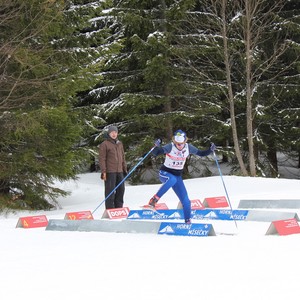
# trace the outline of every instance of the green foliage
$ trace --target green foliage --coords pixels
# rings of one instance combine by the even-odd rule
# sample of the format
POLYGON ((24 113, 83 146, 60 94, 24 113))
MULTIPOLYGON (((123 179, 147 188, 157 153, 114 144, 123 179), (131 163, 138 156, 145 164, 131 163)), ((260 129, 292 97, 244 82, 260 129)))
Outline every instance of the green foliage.
MULTIPOLYGON (((82 158, 82 154, 73 148, 80 136, 80 128, 74 124, 74 120, 71 119, 69 112, 61 108, 43 108, 27 113, 23 113, 19 112, 6 114, 1 120, 0 126, 2 129, 9 124, 9 130, 3 131, 0 147, 1 167, 0 182, 7 182, 7 190, 10 194, 21 193, 26 206, 33 208, 37 208, 39 201, 46 204, 45 199, 51 198, 53 200, 59 193, 64 194, 63 192, 56 189, 51 186, 52 182, 55 178, 62 180, 75 177, 76 172, 82 158)), ((3 185, 1 190, 4 190, 3 185)))
MULTIPOLYGON (((122 40, 120 51, 106 61, 102 78, 94 89, 87 96, 81 95, 81 99, 87 99, 99 108, 97 117, 101 120, 100 129, 111 123, 118 124, 126 135, 125 148, 145 142, 144 137, 146 135, 153 139, 158 136, 169 139, 173 128, 183 128, 193 138, 203 142, 213 141, 224 148, 223 153, 232 155, 233 144, 226 78, 224 59, 224 41, 222 37, 223 23, 221 13, 221 3, 208 0, 200 1, 115 1, 110 14, 110 19, 114 29, 114 36, 122 40)), ((292 43, 290 47, 275 64, 272 49, 279 47, 285 43, 287 36, 293 41, 297 41, 298 5, 287 3, 282 10, 274 9, 274 4, 263 0, 258 8, 256 22, 251 23, 254 34, 259 33, 256 40, 257 46, 253 51, 253 92, 254 127, 257 149, 267 149, 268 139, 266 134, 259 136, 265 126, 260 124, 260 119, 265 120, 269 113, 277 115, 285 105, 281 99, 281 109, 270 96, 269 88, 273 86, 272 78, 278 81, 280 86, 286 86, 287 82, 283 80, 288 73, 290 85, 293 76, 297 81, 298 44, 292 43), (259 111, 263 102, 265 117, 255 114, 255 110, 259 111), (272 62, 272 67, 265 67, 266 60, 272 62), (288 69, 279 76, 280 69, 288 69), (276 39, 279 45, 272 45, 276 39), (276 25, 270 22, 276 20, 276 25), (264 25, 264 31, 259 30, 264 25), (293 66, 289 63, 294 60, 293 66), (290 67, 285 67, 286 62, 290 67)), ((244 37, 245 29, 245 10, 242 2, 229 2, 226 6, 225 24, 228 31, 226 37, 229 48, 231 79, 235 103, 237 128, 240 145, 247 156, 246 103, 245 89, 247 80, 245 76, 246 58, 244 37)), ((294 126, 294 122, 288 122, 288 126, 281 126, 279 121, 280 130, 285 133, 289 126, 294 126)), ((129 152, 134 155, 139 155, 137 151, 138 147, 133 147, 129 152)), ((294 108, 296 103, 292 100, 294 108)))
MULTIPOLYGON (((76 0, 62 1, 32 0, 0 0, 0 36, 2 45, 0 49, 0 125, 1 136, 0 147, 0 206, 35 208, 50 208, 58 195, 63 195, 64 191, 53 189, 52 184, 54 179, 64 180, 74 178, 91 156, 96 156, 102 133, 109 124, 119 125, 121 139, 125 146, 129 166, 134 166, 139 158, 150 149, 155 138, 160 137, 166 142, 170 140, 173 129, 182 128, 197 146, 205 145, 212 141, 223 147, 222 153, 231 159, 233 169, 237 169, 233 148, 224 59, 220 2, 187 0, 181 1, 109 1, 76 0)), ((252 58, 253 92, 252 96, 254 135, 256 151, 263 159, 256 164, 262 173, 276 175, 276 162, 273 157, 276 151, 299 152, 299 74, 300 10, 299 1, 292 0, 285 3, 280 9, 267 12, 275 3, 266 1, 262 3, 264 10, 255 14, 254 34, 258 33, 252 58), (274 56, 274 50, 283 50, 274 56)), ((244 12, 241 1, 227 1, 225 18, 229 51, 239 144, 243 150, 247 142, 246 118, 245 75, 244 12)), ((138 183, 151 170, 157 170, 162 158, 155 160, 147 159, 131 179, 138 183)), ((246 159, 247 151, 243 151, 242 155, 246 159)))
POLYGON ((62 23, 63 19, 63 8, 64 1, 50 1, 34 0, 24 1, 14 0, 9 2, 1 1, 0 12, 3 22, 1 22, 1 40, 4 46, 0 50, 1 91, 0 96, 0 129, 1 133, 0 150, 0 207, 8 206, 14 208, 48 209, 55 204, 56 196, 65 195, 65 191, 52 187, 54 179, 65 180, 75 177, 82 163, 87 159, 85 154, 74 146, 80 142, 82 132, 78 118, 71 109, 70 101, 77 91, 90 86, 90 82, 81 80, 89 70, 77 64, 83 62, 83 58, 74 51, 66 52, 62 44, 57 42, 61 37, 63 33, 67 34, 66 23, 62 23))

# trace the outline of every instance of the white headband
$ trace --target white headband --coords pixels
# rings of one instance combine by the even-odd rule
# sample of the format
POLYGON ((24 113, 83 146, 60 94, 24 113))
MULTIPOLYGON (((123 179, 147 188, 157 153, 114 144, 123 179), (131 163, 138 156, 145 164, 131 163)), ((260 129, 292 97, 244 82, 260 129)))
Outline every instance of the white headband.
POLYGON ((183 135, 175 135, 174 140, 176 141, 174 142, 180 143, 184 143, 185 141, 185 136, 183 135))

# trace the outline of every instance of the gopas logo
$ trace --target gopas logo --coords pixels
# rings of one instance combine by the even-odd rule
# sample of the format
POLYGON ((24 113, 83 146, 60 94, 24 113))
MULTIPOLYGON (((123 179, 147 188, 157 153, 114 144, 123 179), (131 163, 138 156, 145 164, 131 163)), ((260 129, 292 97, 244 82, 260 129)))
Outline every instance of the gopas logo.
POLYGON ((108 209, 106 210, 109 217, 111 219, 125 218, 127 217, 129 213, 129 209, 126 207, 122 207, 124 208, 108 209))

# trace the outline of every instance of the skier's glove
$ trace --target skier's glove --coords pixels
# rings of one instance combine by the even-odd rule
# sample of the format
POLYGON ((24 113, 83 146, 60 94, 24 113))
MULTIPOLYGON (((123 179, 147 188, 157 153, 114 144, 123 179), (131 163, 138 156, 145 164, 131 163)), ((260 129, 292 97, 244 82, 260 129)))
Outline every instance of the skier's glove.
POLYGON ((161 139, 157 139, 154 143, 154 144, 156 147, 160 147, 161 141, 162 143, 161 139))
POLYGON ((211 143, 210 148, 210 149, 213 153, 216 149, 216 145, 213 143, 211 143))

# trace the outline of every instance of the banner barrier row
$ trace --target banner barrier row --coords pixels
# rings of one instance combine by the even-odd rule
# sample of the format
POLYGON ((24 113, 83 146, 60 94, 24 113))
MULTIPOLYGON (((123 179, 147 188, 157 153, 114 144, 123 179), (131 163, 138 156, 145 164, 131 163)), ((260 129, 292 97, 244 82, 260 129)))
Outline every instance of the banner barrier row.
MULTIPOLYGON (((239 209, 234 210, 228 209, 218 209, 218 207, 229 207, 225 196, 206 198, 202 203, 200 199, 191 200, 192 211, 191 218, 197 221, 205 220, 242 221, 272 221, 265 235, 283 235, 296 234, 300 233, 299 218, 296 213, 277 211, 263 211, 239 209)), ((183 219, 183 212, 179 204, 177 209, 169 209, 165 203, 160 203, 156 210, 147 210, 143 209, 137 210, 131 210, 127 207, 105 210, 102 216, 102 219, 127 221, 131 220, 145 222, 145 220, 151 220, 156 222, 172 220, 172 222, 161 222, 157 234, 207 236, 216 235, 212 224, 201 224, 197 222, 188 225, 183 223, 176 222, 176 220, 183 219)), ((49 222, 45 215, 40 215, 36 216, 19 217, 16 227, 29 228, 33 228, 46 227, 48 230, 49 222)), ((65 214, 64 220, 73 221, 95 221, 91 211, 82 211, 80 212, 70 212, 65 214)), ((127 232, 136 232, 131 226, 135 227, 139 224, 135 223, 127 223, 127 232)), ((123 231, 118 227, 118 233, 123 231)), ((125 222, 118 224, 123 226, 125 222)), ((151 228, 150 232, 153 232, 153 228, 151 228)))

